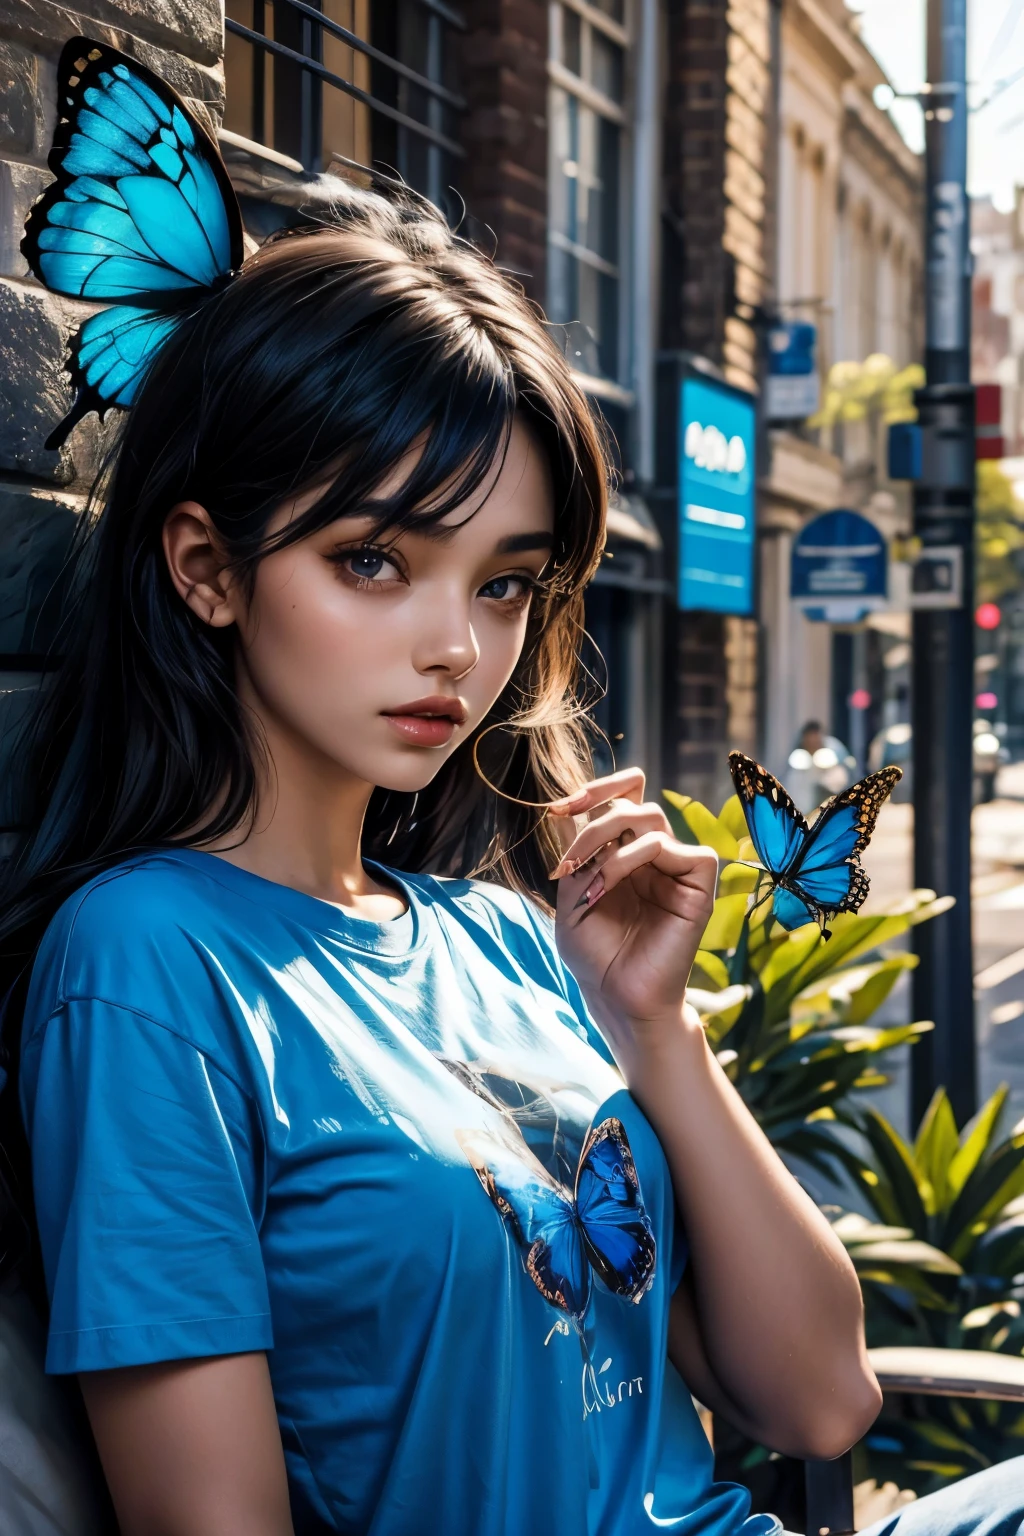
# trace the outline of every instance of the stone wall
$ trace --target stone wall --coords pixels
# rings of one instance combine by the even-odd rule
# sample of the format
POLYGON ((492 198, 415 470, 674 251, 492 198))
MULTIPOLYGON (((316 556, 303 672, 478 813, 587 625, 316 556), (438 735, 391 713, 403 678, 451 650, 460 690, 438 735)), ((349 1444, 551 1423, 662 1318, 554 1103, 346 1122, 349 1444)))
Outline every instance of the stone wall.
MULTIPOLYGON (((223 110, 223 27, 220 0, 90 0, 80 9, 50 0, 4 0, 0 8, 0 753, 29 690, 36 685, 53 639, 66 554, 100 458, 104 435, 95 416, 86 417, 59 452, 45 450, 44 439, 67 411, 72 401, 63 366, 68 337, 91 309, 46 293, 30 276, 19 247, 27 211, 51 179, 46 163, 56 119, 56 63, 66 40, 79 34, 116 46, 170 81, 215 128, 223 110)), ((10 816, 3 799, 0 767, 0 835, 10 816)))
POLYGON ((102 438, 95 415, 80 424, 59 453, 48 452, 42 443, 72 402, 62 365, 69 335, 89 313, 88 307, 55 297, 34 283, 19 248, 28 209, 51 179, 46 164, 57 112, 57 59, 66 40, 79 32, 124 50, 171 81, 214 124, 223 110, 223 25, 219 0, 93 0, 81 11, 46 0, 7 0, 0 8, 0 302, 0 602, 0 654, 6 657, 45 650, 49 634, 30 633, 38 609, 34 589, 44 579, 42 555, 33 582, 19 582, 15 574, 26 547, 49 551, 56 562, 82 496, 63 494, 62 486, 79 493, 95 473, 102 438))
POLYGON ((43 441, 71 404, 63 363, 69 333, 90 313, 88 307, 52 296, 34 282, 19 249, 26 213, 51 178, 46 163, 56 119, 56 63, 65 41, 80 33, 121 48, 169 80, 215 125, 223 108, 222 19, 219 0, 92 0, 82 11, 47 0, 5 0, 0 10, 0 437, 0 653, 8 670, 19 656, 45 650, 50 636, 41 630, 37 590, 50 563, 56 574, 84 489, 96 469, 102 439, 95 416, 85 419, 58 453, 45 450, 43 441), (28 548, 34 549, 32 582, 19 577, 28 548))

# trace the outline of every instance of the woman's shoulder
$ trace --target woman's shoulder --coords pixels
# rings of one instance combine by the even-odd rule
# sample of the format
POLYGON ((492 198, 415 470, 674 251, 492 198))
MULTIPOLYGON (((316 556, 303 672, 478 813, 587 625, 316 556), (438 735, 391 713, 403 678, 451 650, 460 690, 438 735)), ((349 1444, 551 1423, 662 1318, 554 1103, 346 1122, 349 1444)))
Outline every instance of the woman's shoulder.
POLYGON ((177 961, 192 949, 186 932, 209 899, 192 869, 172 854, 156 851, 134 856, 92 877, 63 901, 45 931, 34 962, 26 1015, 47 1014, 72 997, 93 997, 132 1006, 153 992, 154 971, 173 975, 177 961))

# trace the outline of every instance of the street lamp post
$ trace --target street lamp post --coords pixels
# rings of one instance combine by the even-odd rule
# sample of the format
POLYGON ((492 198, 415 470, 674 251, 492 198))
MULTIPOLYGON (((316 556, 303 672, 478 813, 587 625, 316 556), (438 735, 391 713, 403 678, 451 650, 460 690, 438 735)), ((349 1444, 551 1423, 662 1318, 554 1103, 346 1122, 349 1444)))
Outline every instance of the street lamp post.
POLYGON ((913 616, 914 884, 956 897, 951 911, 913 930, 919 962, 913 982, 914 1016, 934 1020, 935 1028, 912 1051, 912 1111, 916 1125, 937 1084, 945 1085, 960 1124, 975 1111, 976 1081, 970 888, 970 820, 972 787, 974 462, 974 393, 970 381, 970 253, 967 191, 966 0, 928 0, 928 85, 922 95, 926 124, 926 384, 916 395, 922 436, 923 470, 914 493, 914 525, 923 549, 959 549, 962 586, 959 607, 916 609, 913 616))

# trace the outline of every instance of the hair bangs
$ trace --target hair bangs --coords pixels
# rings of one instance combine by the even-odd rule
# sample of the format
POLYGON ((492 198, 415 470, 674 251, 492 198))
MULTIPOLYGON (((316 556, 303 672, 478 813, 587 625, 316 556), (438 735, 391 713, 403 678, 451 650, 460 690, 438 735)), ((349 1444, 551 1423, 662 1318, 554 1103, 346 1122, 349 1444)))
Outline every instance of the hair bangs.
POLYGON ((345 450, 328 465, 319 464, 296 493, 297 499, 323 486, 323 492, 303 514, 288 524, 260 553, 295 543, 339 519, 371 518, 373 540, 397 536, 410 528, 429 533, 458 512, 465 521, 483 504, 482 492, 503 466, 518 402, 513 370, 492 346, 476 348, 471 331, 456 347, 450 337, 432 337, 428 353, 401 388, 388 415, 370 436, 345 450))

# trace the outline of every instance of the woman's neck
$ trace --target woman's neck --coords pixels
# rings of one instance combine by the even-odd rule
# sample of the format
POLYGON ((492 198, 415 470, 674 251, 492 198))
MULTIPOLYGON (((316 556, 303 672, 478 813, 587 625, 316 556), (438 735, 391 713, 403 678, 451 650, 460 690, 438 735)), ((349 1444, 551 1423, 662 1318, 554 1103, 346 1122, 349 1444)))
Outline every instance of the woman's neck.
POLYGON ((356 916, 383 922, 401 914, 405 905, 394 889, 379 882, 364 867, 361 854, 362 823, 374 786, 343 772, 337 765, 311 752, 307 743, 295 744, 279 731, 265 731, 267 768, 259 768, 255 811, 246 827, 204 846, 206 850, 249 872, 345 908, 356 916))

